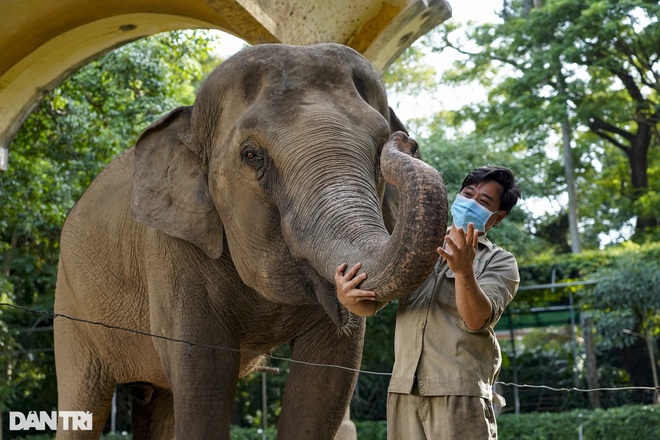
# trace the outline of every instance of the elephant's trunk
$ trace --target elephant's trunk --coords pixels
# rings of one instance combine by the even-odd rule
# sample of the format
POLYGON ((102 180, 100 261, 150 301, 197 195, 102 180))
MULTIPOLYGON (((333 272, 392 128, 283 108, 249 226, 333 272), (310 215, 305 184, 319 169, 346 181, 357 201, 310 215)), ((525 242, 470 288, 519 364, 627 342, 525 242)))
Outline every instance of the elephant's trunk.
POLYGON ((447 227, 447 199, 445 187, 441 176, 434 168, 411 156, 413 141, 401 132, 395 132, 384 145, 381 155, 381 172, 386 181, 398 189, 399 197, 399 213, 396 225, 390 237, 381 249, 372 254, 361 258, 363 270, 369 275, 360 288, 376 291, 378 299, 383 301, 396 299, 409 294, 421 284, 431 271, 438 257, 436 250, 442 243, 447 227))
MULTIPOLYGON (((436 170, 410 154, 415 142, 402 132, 395 132, 383 147, 380 159, 381 172, 386 181, 396 188, 399 196, 399 214, 391 236, 386 230, 376 195, 376 188, 367 184, 367 176, 355 178, 355 173, 362 173, 353 167, 340 170, 339 179, 324 185, 325 196, 303 204, 306 214, 291 216, 306 219, 307 228, 285 220, 282 229, 288 231, 289 243, 294 255, 306 258, 319 274, 327 280, 332 281, 336 267, 344 262, 351 266, 359 261, 368 276, 361 288, 377 291, 378 299, 384 301, 395 299, 412 292, 427 277, 438 257, 436 250, 442 243, 447 224, 447 198, 442 178, 436 170), (314 229, 314 233, 304 233, 310 227, 314 229)), ((328 293, 318 289, 319 299, 328 310, 337 306, 336 297, 327 298, 328 293)))
MULTIPOLYGON (((402 132, 395 132, 384 145, 380 159, 381 174, 398 192, 399 206, 396 224, 390 235, 386 229, 379 205, 373 174, 375 163, 355 157, 349 157, 349 151, 356 151, 356 147, 346 148, 342 158, 334 161, 335 169, 318 178, 318 174, 308 171, 314 167, 303 161, 294 162, 299 168, 288 172, 302 177, 302 197, 287 197, 297 202, 283 204, 282 230, 292 256, 303 259, 309 263, 295 266, 304 271, 306 266, 314 272, 307 273, 307 282, 330 316, 340 325, 347 322, 346 310, 338 303, 333 285, 327 283, 333 281, 336 267, 342 263, 353 264, 360 262, 368 277, 363 283, 362 288, 376 291, 378 300, 387 301, 407 295, 419 286, 430 273, 438 257, 436 250, 442 243, 447 227, 447 200, 443 179, 437 171, 410 154, 416 144, 402 132), (308 180, 316 177, 317 181, 308 180)), ((345 144, 335 143, 331 152, 345 144)), ((319 161, 317 154, 306 159, 319 161)))

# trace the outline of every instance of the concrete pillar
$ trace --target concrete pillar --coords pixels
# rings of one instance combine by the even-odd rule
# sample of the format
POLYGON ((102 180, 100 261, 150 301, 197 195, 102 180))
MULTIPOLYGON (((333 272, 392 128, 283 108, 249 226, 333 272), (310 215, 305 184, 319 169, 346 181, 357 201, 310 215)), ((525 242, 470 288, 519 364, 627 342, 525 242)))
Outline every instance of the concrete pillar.
POLYGON ((342 422, 334 440, 357 440, 357 431, 355 425, 350 418, 350 405, 347 409, 342 422))

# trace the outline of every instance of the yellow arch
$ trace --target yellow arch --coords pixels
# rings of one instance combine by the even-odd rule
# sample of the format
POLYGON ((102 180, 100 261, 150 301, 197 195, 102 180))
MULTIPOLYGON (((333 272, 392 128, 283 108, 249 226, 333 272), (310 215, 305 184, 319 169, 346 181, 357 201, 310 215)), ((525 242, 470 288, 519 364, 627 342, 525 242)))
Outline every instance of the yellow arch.
POLYGON ((336 42, 349 45, 365 55, 381 72, 407 47, 451 15, 451 9, 446 0, 290 0, 284 1, 262 0, 94 0, 0 0, 0 90, 0 170, 6 165, 6 150, 21 124, 44 95, 58 85, 73 72, 101 54, 138 38, 169 30, 197 28, 219 29, 253 44, 277 42, 302 45, 323 42, 336 42))

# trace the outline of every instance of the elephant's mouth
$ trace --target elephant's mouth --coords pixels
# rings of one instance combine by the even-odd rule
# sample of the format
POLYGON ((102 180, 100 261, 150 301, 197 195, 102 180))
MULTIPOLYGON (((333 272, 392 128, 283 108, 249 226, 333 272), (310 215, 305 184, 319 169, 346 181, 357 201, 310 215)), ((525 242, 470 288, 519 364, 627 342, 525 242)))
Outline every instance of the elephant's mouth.
POLYGON ((312 284, 311 288, 315 294, 316 298, 326 312, 340 329, 347 329, 351 321, 352 314, 344 307, 340 303, 337 297, 335 285, 324 278, 309 265, 305 264, 309 269, 309 280, 312 284))
POLYGON ((250 286, 266 299, 274 303, 290 305, 309 305, 320 304, 338 327, 343 329, 350 323, 351 314, 338 301, 334 284, 326 279, 314 269, 308 261, 290 256, 288 249, 283 253, 286 257, 270 264, 274 267, 271 271, 266 267, 262 267, 262 277, 256 279, 250 286))
POLYGON ((309 262, 297 260, 297 267, 300 272, 303 280, 303 287, 299 297, 301 303, 320 303, 326 312, 339 327, 344 327, 349 323, 351 315, 346 308, 342 306, 338 300, 334 283, 329 281, 316 271, 309 262))

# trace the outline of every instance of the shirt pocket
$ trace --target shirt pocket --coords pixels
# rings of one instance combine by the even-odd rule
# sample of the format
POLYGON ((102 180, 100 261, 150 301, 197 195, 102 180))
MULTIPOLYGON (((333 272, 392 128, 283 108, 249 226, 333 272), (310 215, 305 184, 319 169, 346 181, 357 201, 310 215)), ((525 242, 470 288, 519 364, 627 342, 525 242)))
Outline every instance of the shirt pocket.
POLYGON ((440 307, 446 309, 453 311, 457 311, 456 301, 455 294, 455 273, 449 269, 447 269, 443 276, 441 288, 438 290, 438 294, 437 301, 440 307))
MULTIPOLYGON (((455 280, 456 274, 450 269, 448 267, 444 275, 442 288, 438 291, 438 302, 441 307, 454 311, 457 311, 456 301, 455 280)), ((475 276, 478 281, 484 269, 485 265, 481 264, 475 264, 474 266, 475 276)))

